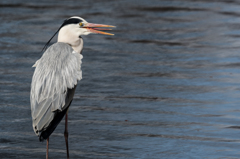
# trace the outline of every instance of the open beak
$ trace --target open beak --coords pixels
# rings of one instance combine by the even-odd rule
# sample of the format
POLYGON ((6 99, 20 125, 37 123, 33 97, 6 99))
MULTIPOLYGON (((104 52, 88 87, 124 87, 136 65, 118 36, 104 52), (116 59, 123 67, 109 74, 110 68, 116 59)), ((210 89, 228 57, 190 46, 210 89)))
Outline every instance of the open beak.
POLYGON ((109 33, 101 31, 99 30, 113 30, 111 29, 107 29, 110 27, 116 27, 111 25, 98 24, 88 23, 84 25, 83 28, 85 28, 89 30, 90 32, 100 34, 111 35, 115 35, 110 33, 109 33))

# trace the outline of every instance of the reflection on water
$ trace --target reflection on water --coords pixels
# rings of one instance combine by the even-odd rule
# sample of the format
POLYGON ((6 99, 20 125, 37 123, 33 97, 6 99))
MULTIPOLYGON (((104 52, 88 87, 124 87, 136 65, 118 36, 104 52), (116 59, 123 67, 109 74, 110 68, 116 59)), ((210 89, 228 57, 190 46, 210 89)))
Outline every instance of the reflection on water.
MULTIPOLYGON (((239 153, 238 149, 240 141, 239 133, 240 73, 239 51, 240 47, 240 14, 238 1, 213 1, 169 0, 138 1, 134 0, 122 1, 88 1, 34 2, 26 0, 20 2, 16 1, 4 1, 0 2, 1 23, 0 28, 0 95, 1 99, 0 128, 0 158, 32 158, 45 158, 45 143, 40 143, 32 130, 29 101, 29 94, 31 78, 34 70, 31 66, 41 56, 40 51, 44 45, 59 26, 64 19, 74 15, 78 15, 93 23, 111 24, 118 27, 113 31, 116 36, 91 35, 84 37, 83 64, 83 79, 79 82, 73 102, 69 112, 70 158, 183 158, 187 156, 191 158, 239 158, 239 153)), ((65 158, 64 126, 62 122, 50 138, 50 158, 65 158)))

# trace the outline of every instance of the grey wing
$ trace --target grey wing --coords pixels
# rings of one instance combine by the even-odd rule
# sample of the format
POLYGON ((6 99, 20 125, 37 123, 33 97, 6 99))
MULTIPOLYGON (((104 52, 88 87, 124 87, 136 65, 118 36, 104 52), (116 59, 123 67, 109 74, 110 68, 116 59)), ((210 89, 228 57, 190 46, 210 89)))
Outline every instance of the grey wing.
POLYGON ((82 55, 74 52, 72 48, 68 44, 62 43, 56 43, 49 47, 40 59, 34 65, 36 68, 32 79, 30 101, 31 99, 31 112, 33 124, 33 129, 38 136, 40 132, 47 128, 54 117, 54 113, 58 110, 61 111, 65 109, 71 101, 73 97, 73 94, 70 98, 67 95, 67 90, 73 88, 77 85, 77 81, 82 79, 81 63, 82 55))

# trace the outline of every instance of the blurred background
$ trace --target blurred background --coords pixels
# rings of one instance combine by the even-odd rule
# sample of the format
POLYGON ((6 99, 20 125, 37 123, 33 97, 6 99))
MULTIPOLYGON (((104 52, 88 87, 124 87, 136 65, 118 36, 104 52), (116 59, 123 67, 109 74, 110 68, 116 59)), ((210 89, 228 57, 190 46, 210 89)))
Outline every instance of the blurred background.
MULTIPOLYGON (((33 72, 32 66, 41 56, 41 50, 45 44, 56 31, 65 19, 75 15, 82 17, 89 22, 118 26, 112 32, 115 36, 96 35, 92 34, 84 37, 83 62, 82 66, 83 78, 79 83, 69 113, 69 138, 70 158, 124 159, 129 158, 155 159, 164 158, 239 158, 240 134, 240 113, 239 109, 240 97, 240 5, 239 1, 230 0, 213 1, 199 0, 121 0, 117 1, 103 0, 60 1, 0 0, 0 7, 0 113, 0 159, 17 159, 40 159, 45 158, 46 142, 41 143, 33 132, 31 118, 29 98, 30 85, 33 72)), ((50 138, 50 151, 49 158, 66 158, 64 133, 64 121, 57 128, 50 138)))

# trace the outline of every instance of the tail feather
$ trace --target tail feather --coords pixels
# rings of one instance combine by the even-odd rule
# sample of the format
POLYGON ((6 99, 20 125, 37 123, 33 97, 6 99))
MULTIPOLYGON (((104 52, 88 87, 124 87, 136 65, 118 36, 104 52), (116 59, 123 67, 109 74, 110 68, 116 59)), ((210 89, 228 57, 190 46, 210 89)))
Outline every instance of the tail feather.
POLYGON ((47 139, 53 132, 56 128, 58 124, 59 124, 69 108, 73 99, 73 96, 77 85, 75 85, 74 88, 70 89, 67 90, 67 94, 65 98, 65 106, 64 106, 62 111, 58 110, 54 112, 54 116, 52 120, 45 130, 41 131, 39 136, 39 140, 42 141, 47 139))
POLYGON ((39 137, 39 141, 43 141, 47 139, 53 132, 56 128, 58 124, 59 124, 66 113, 71 103, 71 101, 69 105, 66 109, 65 109, 62 111, 57 111, 55 114, 54 118, 49 125, 46 130, 42 131, 39 137))

